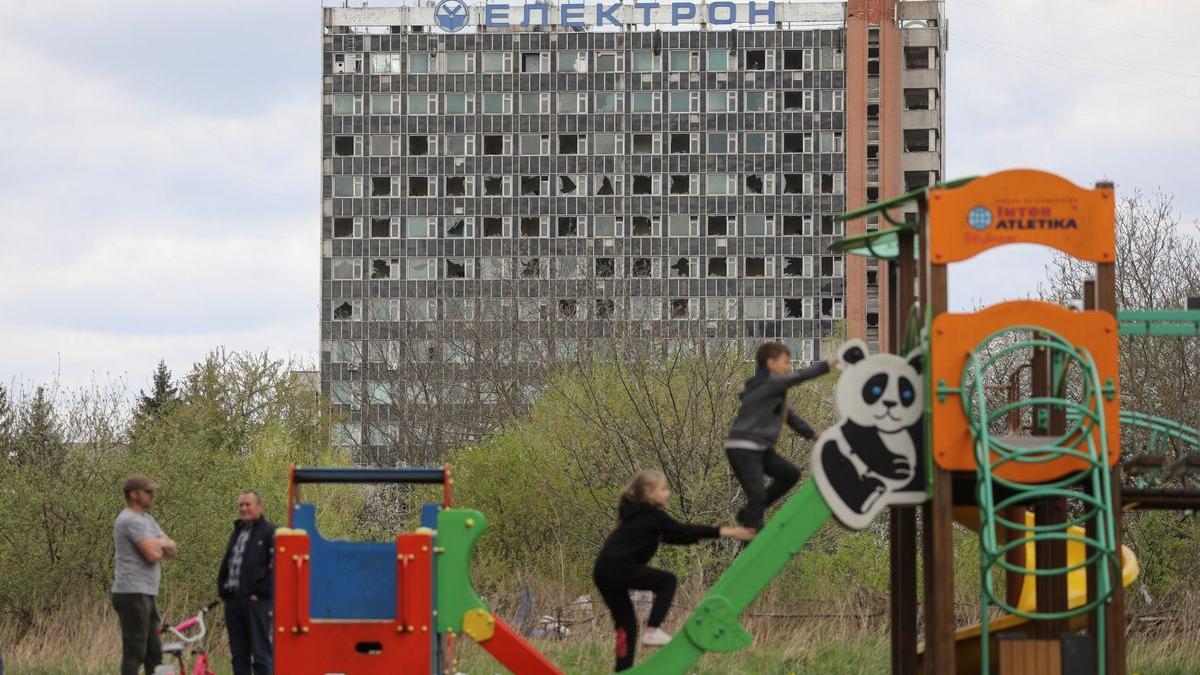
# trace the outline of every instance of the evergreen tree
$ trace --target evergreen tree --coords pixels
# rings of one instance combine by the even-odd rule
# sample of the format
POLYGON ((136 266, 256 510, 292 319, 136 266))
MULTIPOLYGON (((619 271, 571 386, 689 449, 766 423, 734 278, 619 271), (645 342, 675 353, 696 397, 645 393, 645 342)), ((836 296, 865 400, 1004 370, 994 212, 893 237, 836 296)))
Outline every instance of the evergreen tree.
POLYGON ((153 376, 153 389, 151 395, 147 395, 145 391, 141 391, 141 401, 138 407, 137 414, 139 418, 158 418, 173 404, 179 401, 178 388, 172 381, 172 374, 165 364, 165 360, 160 360, 153 376))
POLYGON ((38 386, 33 397, 22 410, 14 441, 14 452, 18 463, 28 466, 32 464, 50 468, 62 460, 65 449, 58 418, 53 403, 46 395, 44 387, 38 386))

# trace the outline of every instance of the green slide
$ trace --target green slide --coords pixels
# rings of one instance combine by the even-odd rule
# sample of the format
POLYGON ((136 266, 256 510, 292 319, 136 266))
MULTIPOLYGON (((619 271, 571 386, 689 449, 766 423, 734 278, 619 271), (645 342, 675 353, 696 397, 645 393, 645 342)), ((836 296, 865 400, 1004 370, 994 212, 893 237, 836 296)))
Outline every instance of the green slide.
POLYGON ((808 540, 831 516, 831 511, 819 492, 815 482, 810 479, 801 486, 717 581, 670 643, 627 672, 640 675, 658 675, 684 673, 706 652, 731 652, 748 646, 753 638, 739 623, 738 616, 800 550, 808 540))

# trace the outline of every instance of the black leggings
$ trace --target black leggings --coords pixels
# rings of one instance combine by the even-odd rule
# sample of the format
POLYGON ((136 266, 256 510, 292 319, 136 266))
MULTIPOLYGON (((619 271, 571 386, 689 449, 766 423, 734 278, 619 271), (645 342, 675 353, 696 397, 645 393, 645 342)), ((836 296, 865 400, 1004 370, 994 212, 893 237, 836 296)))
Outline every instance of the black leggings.
POLYGON ((628 592, 632 589, 653 591, 654 598, 647 624, 650 628, 661 627, 672 602, 676 587, 676 577, 671 573, 644 565, 607 564, 602 561, 594 568, 593 579, 613 617, 616 633, 616 671, 625 670, 633 666, 637 636, 637 618, 628 592))
POLYGON ((755 450, 727 448, 726 452, 732 468, 746 495, 746 505, 738 514, 737 519, 740 525, 757 529, 762 529, 765 509, 787 493, 796 483, 800 476, 799 470, 791 463, 778 455, 774 448, 755 450), (765 486, 765 475, 774 478, 769 486, 765 486))

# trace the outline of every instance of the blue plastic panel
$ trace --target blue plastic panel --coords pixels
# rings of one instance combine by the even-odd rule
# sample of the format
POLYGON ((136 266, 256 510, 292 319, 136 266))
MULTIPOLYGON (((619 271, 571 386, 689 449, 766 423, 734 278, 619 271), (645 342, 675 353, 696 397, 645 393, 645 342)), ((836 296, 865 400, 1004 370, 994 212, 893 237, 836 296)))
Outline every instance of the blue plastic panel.
POLYGON ((322 537, 317 528, 314 504, 298 503, 293 514, 292 527, 305 530, 309 534, 311 562, 310 616, 318 620, 362 620, 367 619, 394 620, 396 616, 397 598, 397 550, 395 542, 379 543, 364 543, 329 540, 322 537))

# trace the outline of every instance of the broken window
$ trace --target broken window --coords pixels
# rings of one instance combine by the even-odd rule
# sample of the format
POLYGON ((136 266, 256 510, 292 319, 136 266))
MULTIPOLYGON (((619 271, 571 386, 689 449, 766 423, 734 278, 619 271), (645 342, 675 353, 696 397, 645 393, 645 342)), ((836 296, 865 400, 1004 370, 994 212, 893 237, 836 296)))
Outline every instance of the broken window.
POLYGON ((630 272, 631 277, 643 277, 648 278, 653 276, 653 262, 651 258, 645 257, 634 257, 632 261, 630 272))
POLYGON ((878 281, 878 270, 871 269, 867 271, 866 282, 868 286, 877 285, 878 281))
POLYGON ((783 92, 783 108, 785 112, 801 112, 811 107, 811 98, 812 94, 811 90, 792 90, 783 92))
POLYGON ((483 196, 504 196, 504 176, 485 176, 483 179, 483 196))
POLYGON ((762 49, 746 50, 746 57, 745 70, 766 70, 766 51, 762 49))
POLYGON ((712 257, 708 259, 707 272, 707 277, 727 277, 728 265, 727 258, 721 257, 712 257))
POLYGON ((689 194, 691 190, 691 175, 684 174, 684 175, 670 175, 669 190, 670 194, 689 194))
POLYGON ((570 176, 559 176, 559 188, 558 195, 574 195, 576 192, 578 187, 574 179, 570 176))
POLYGON ((376 258, 371 260, 371 269, 370 278, 373 280, 384 280, 398 278, 397 271, 399 267, 399 258, 383 259, 376 258))
POLYGON ((786 194, 805 194, 805 182, 804 178, 805 174, 784 174, 785 183, 783 192, 786 194))
POLYGON ((467 196, 466 177, 462 176, 446 176, 446 190, 445 194, 448 196, 467 196))
POLYGON ((333 309, 333 320, 353 320, 358 318, 357 301, 344 301, 339 304, 336 304, 333 309))
POLYGON ((484 135, 483 140, 483 155, 503 155, 508 153, 505 150, 505 139, 504 135, 484 135))
POLYGON ((633 216, 632 225, 632 236, 637 237, 643 237, 658 236, 659 232, 659 225, 660 221, 658 216, 633 216))
POLYGON ((521 73, 536 73, 547 72, 543 67, 542 54, 537 52, 526 52, 521 54, 521 73))
POLYGON ((747 257, 745 260, 745 276, 748 278, 766 277, 766 258, 762 257, 747 257))
POLYGON ((820 190, 821 194, 833 194, 838 193, 838 187, 840 174, 822 173, 820 176, 820 190))
POLYGON ((843 227, 841 222, 837 221, 833 215, 824 213, 821 217, 821 235, 834 236, 841 235, 843 227))
POLYGON ((465 260, 460 258, 446 258, 445 279, 463 279, 467 278, 465 260))
POLYGON ((868 327, 877 327, 879 322, 879 314, 876 312, 868 312, 866 316, 866 322, 868 327))
POLYGON ((789 319, 798 319, 805 318, 804 305, 803 299, 799 298, 785 298, 783 302, 784 304, 784 318, 789 319))
POLYGON ((807 276, 805 273, 804 257, 783 257, 783 275, 789 277, 798 277, 807 276))
POLYGON ((669 152, 673 154, 686 154, 690 153, 690 134, 686 133, 672 133, 669 137, 669 152))
POLYGON ((759 195, 764 194, 763 189, 763 177, 759 174, 747 174, 745 182, 746 188, 746 194, 759 195))
POLYGON ((465 217, 447 217, 446 221, 445 236, 448 238, 469 238, 473 236, 472 228, 471 226, 472 222, 465 217))
POLYGON ((527 258, 521 260, 521 278, 540 278, 542 275, 542 260, 539 258, 527 258))
POLYGON ((411 156, 424 156, 430 154, 429 137, 421 135, 412 135, 408 137, 408 154, 411 156))
POLYGON ((811 235, 811 216, 785 215, 783 218, 783 235, 788 236, 802 236, 811 235))
POLYGON ((692 260, 687 257, 681 257, 673 260, 669 266, 671 278, 689 278, 692 276, 693 264, 692 260))
POLYGON ((408 195, 411 197, 422 197, 430 195, 430 178, 423 176, 410 176, 408 180, 408 195))
POLYGON ((578 301, 573 299, 560 299, 558 302, 558 307, 559 317, 566 319, 576 319, 579 313, 578 306, 578 301))
POLYGON ((707 236, 726 236, 729 234, 728 221, 728 216, 720 215, 709 215, 707 221, 707 236))
POLYGON ((548 235, 544 233, 541 224, 541 219, 537 217, 521 217, 520 222, 520 237, 543 237, 548 235))
MULTIPOLYGON (((694 318, 692 309, 693 305, 688 298, 676 298, 670 300, 670 319, 681 319, 694 318)), ((698 303, 695 303, 696 310, 698 310, 698 303)))
POLYGON ((637 175, 636 173, 633 177, 633 183, 632 190, 634 195, 649 195, 653 194, 653 180, 651 175, 637 175))
POLYGON ((337 156, 352 156, 360 154, 361 144, 357 136, 336 136, 334 139, 334 154, 337 156))
POLYGON ((656 151, 655 134, 633 134, 632 146, 634 154, 654 154, 656 151))
POLYGON ((371 196, 376 197, 384 197, 391 196, 391 190, 392 182, 390 177, 385 176, 381 177, 371 177, 371 196))
POLYGON ((595 258, 595 276, 598 278, 613 278, 615 275, 615 258, 595 258))
POLYGON ((596 195, 601 196, 611 196, 616 194, 616 190, 614 184, 614 177, 607 175, 600 175, 596 184, 596 195))
POLYGON ((558 150, 559 154, 570 155, 579 154, 580 150, 579 136, 574 134, 567 135, 558 135, 559 145, 558 150))
POLYGON ((575 216, 559 216, 557 226, 557 237, 577 237, 583 234, 579 226, 579 218, 575 216))
POLYGON ((538 196, 543 194, 542 185, 543 181, 548 181, 548 177, 544 176, 522 176, 520 179, 520 188, 522 196, 538 196))
POLYGON ((601 298, 599 299, 595 299, 595 309, 594 318, 601 319, 608 319, 613 317, 615 312, 615 305, 614 300, 601 298))
POLYGON ((360 236, 359 227, 361 221, 355 218, 343 217, 333 218, 333 238, 347 238, 360 236))
POLYGON ((482 237, 505 237, 509 236, 509 227, 504 218, 498 217, 484 217, 482 225, 482 237))
MULTIPOLYGON (((808 50, 800 49, 786 49, 784 52, 784 69, 791 70, 801 70, 806 68, 811 64, 806 65, 805 52, 808 50)), ((811 61, 811 55, 808 60, 811 61)))

